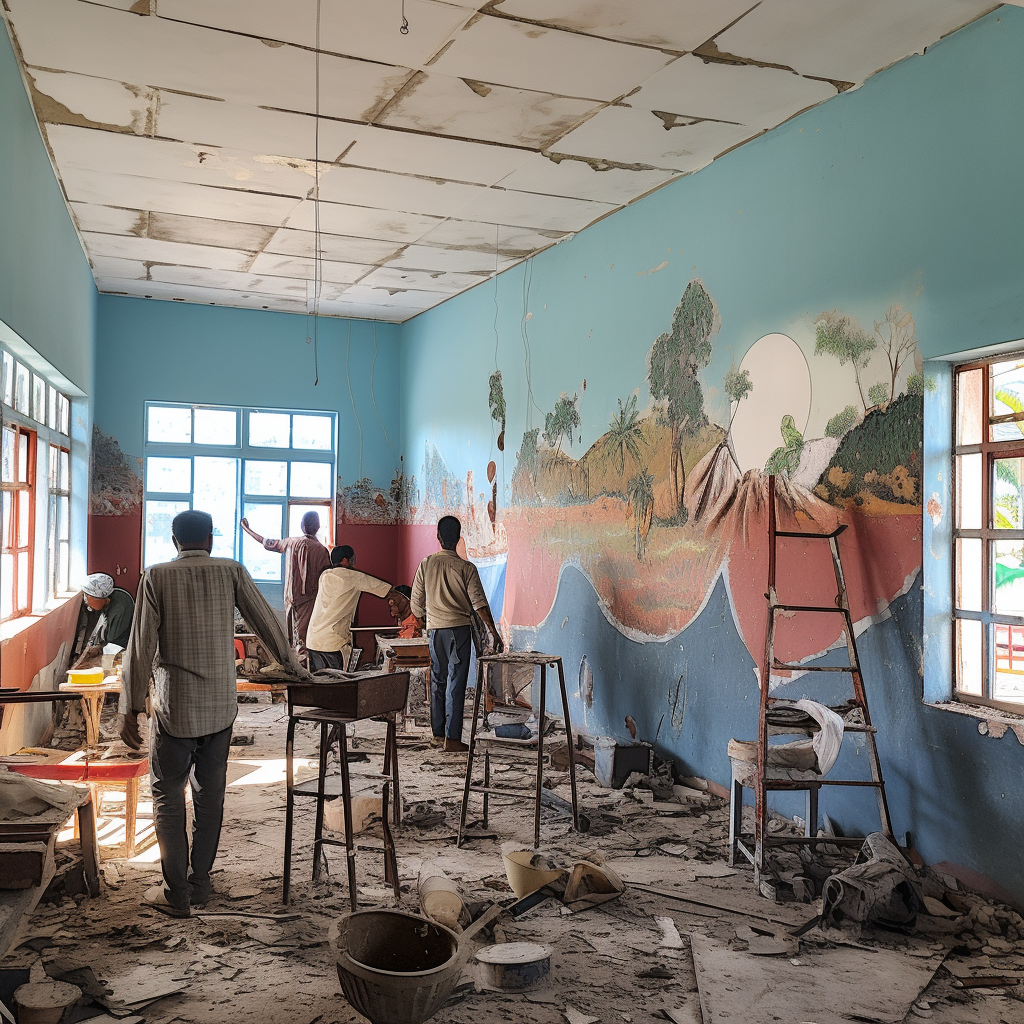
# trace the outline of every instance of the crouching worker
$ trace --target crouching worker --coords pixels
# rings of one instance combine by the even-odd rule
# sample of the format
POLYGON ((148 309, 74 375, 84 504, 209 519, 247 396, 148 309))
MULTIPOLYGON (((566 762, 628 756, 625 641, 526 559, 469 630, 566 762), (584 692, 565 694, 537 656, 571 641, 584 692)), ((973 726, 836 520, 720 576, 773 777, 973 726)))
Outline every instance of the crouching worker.
POLYGON ((146 890, 144 901, 175 917, 188 917, 191 904, 202 905, 212 896, 210 874, 219 844, 232 725, 237 713, 236 682, 233 639, 235 606, 273 656, 300 677, 309 678, 290 648, 276 614, 262 596, 246 569, 234 560, 210 557, 213 541, 213 521, 208 513, 190 509, 174 517, 171 536, 178 555, 173 561, 151 566, 140 583, 131 635, 123 664, 121 739, 134 750, 141 746, 138 716, 145 713, 150 676, 154 683, 150 732, 151 783, 156 834, 160 848, 163 884, 146 890), (194 814, 190 851, 186 828, 185 785, 191 783, 194 814))

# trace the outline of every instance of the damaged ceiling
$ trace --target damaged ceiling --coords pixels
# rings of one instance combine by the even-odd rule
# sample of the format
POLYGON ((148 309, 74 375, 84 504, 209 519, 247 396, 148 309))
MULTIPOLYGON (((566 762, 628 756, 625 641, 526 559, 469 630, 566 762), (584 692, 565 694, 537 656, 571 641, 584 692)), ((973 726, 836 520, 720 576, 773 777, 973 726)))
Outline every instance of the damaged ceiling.
POLYGON ((401 34, 402 0, 321 0, 319 165, 316 157, 316 0, 2 0, 4 13, 46 141, 101 292, 298 312, 312 309, 316 220, 314 194, 318 166, 322 270, 320 313, 400 322, 465 290, 810 107, 833 97, 997 6, 983 0, 676 0, 404 0, 409 32, 401 34))

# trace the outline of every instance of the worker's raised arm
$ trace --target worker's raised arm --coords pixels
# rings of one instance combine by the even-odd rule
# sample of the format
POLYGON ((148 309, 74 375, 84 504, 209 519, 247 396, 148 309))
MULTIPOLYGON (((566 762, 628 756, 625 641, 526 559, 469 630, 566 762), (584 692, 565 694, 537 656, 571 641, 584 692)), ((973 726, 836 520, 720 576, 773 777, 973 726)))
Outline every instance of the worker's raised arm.
POLYGON ((254 531, 245 517, 240 520, 240 525, 243 530, 248 536, 268 550, 281 553, 285 550, 285 546, 281 540, 266 538, 254 531))

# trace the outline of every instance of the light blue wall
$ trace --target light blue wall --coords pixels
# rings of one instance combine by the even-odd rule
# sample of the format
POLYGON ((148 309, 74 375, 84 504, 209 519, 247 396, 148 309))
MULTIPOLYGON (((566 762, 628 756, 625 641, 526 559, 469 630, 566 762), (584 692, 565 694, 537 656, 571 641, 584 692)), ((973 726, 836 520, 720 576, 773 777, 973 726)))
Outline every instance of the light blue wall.
POLYGON ((0 30, 0 318, 86 395, 92 391, 96 291, 92 275, 48 157, 17 64, 6 30, 0 30))
MULTIPOLYGON (((712 364, 702 373, 709 415, 724 423, 727 411, 719 386, 725 372, 760 336, 806 324, 821 311, 838 307, 869 327, 894 302, 913 312, 922 355, 926 358, 1024 337, 1024 190, 1021 186, 1024 163, 1024 10, 1004 6, 938 44, 732 153, 501 276, 405 324, 402 337, 403 449, 418 461, 431 440, 456 476, 496 458, 500 482, 507 490, 524 428, 540 425, 562 391, 581 394, 582 444, 571 451, 577 457, 605 431, 616 401, 638 387, 640 408, 647 402, 646 357, 692 277, 700 279, 722 313, 712 364), (502 369, 508 416, 506 459, 497 453, 487 407, 487 375, 502 369)), ((897 834, 910 831, 926 859, 958 863, 989 875, 1024 901, 1019 865, 1024 801, 1018 782, 1024 758, 1012 732, 997 741, 979 735, 976 720, 925 706, 922 673, 930 673, 929 697, 948 687, 948 632, 925 625, 920 574, 860 644, 897 834)), ((756 734, 750 657, 738 641, 720 584, 696 621, 671 643, 640 643, 609 627, 591 585, 572 565, 564 567, 554 607, 539 630, 513 631, 521 643, 565 652, 570 679, 585 653, 594 676, 594 709, 604 731, 623 737, 622 715, 632 714, 648 737, 666 717, 666 694, 687 679, 686 716, 660 745, 694 771, 727 782, 726 740, 756 734)), ((871 827, 873 814, 858 799, 828 795, 839 821, 851 831, 871 827)), ((939 469, 927 466, 925 501, 939 469)), ((928 525, 924 558, 934 538, 928 525)))
POLYGON ((300 315, 103 295, 99 297, 96 405, 96 424, 103 433, 114 437, 128 456, 142 455, 144 402, 149 400, 336 411, 339 415, 339 474, 345 487, 364 475, 385 486, 391 480, 399 455, 399 329, 396 325, 326 318, 319 325, 319 384, 314 386, 314 349, 306 343, 308 319, 300 315))

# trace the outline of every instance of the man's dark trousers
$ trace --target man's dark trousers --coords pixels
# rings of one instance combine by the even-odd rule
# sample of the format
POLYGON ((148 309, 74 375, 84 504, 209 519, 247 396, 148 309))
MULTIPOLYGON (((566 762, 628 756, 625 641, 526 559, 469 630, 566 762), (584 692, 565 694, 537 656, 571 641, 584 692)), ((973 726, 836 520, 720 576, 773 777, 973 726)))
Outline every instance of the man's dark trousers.
POLYGON ((441 628, 430 630, 431 674, 431 690, 430 697, 432 734, 436 737, 461 741, 463 726, 463 713, 472 646, 472 633, 469 625, 450 628, 441 628))
POLYGON ((160 850, 163 876, 168 900, 176 906, 187 909, 189 902, 189 882, 198 890, 208 890, 210 872, 215 859, 220 837, 232 727, 207 736, 179 738, 164 732, 155 714, 151 719, 151 785, 156 832, 160 850), (191 783, 193 803, 193 821, 191 857, 186 827, 185 784, 191 783))

